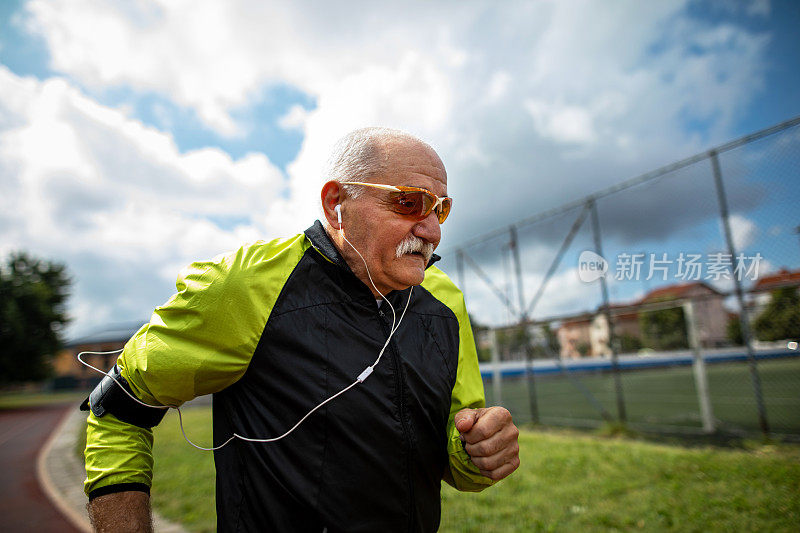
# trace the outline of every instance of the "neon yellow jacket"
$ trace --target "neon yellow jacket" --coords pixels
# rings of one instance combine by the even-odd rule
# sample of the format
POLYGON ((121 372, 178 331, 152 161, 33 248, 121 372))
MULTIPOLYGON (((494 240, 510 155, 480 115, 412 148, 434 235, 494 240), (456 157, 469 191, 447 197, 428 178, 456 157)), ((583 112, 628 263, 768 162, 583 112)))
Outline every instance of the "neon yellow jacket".
MULTIPOLYGON (((368 530, 405 521, 426 531, 438 526, 440 482, 444 476, 458 490, 479 491, 493 483, 479 473, 463 449, 453 418, 458 410, 485 406, 473 335, 461 293, 441 270, 429 265, 422 286, 415 289, 405 318, 373 374, 363 383, 328 404, 284 440, 267 445, 235 441, 216 452, 218 529, 229 529, 234 516, 239 528, 289 520, 295 525, 299 514, 323 524, 346 524, 347 530, 368 530)), ((222 443, 234 432, 259 439, 282 434, 314 406, 349 384, 373 361, 386 338, 392 319, 377 308, 371 292, 355 277, 318 223, 295 237, 250 245, 210 261, 191 264, 178 276, 177 291, 130 340, 116 362, 135 395, 146 403, 177 406, 200 395, 214 394, 214 445, 222 443)), ((87 431, 85 492, 93 496, 118 490, 147 489, 152 484, 152 431, 122 422, 112 414, 97 417, 90 412, 87 431)), ((409 289, 388 295, 399 316, 409 294, 409 289)))

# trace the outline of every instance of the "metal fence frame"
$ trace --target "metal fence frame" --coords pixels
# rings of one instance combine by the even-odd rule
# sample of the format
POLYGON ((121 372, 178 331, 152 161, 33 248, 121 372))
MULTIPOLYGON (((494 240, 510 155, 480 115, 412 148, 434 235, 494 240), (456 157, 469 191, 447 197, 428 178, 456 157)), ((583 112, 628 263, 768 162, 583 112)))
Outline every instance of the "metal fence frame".
MULTIPOLYGON (((731 230, 727 196, 718 155, 800 125, 800 117, 796 117, 630 179, 577 200, 518 221, 508 226, 479 236, 446 251, 455 255, 458 279, 466 298, 465 266, 470 267, 498 298, 511 316, 516 316, 516 326, 525 326, 531 323, 529 318, 575 236, 586 220, 590 218, 595 252, 603 257, 601 228, 597 207, 599 199, 656 179, 707 160, 711 167, 727 252, 732 258, 737 256, 731 230), (526 305, 517 229, 581 208, 578 215, 531 300, 526 305), (518 300, 516 304, 496 286, 466 250, 470 247, 490 240, 508 233, 517 288, 518 300)), ((741 312, 740 318, 751 384, 757 408, 759 427, 765 436, 770 435, 770 427, 764 402, 761 381, 755 355, 741 280, 733 275, 735 296, 741 312)), ((609 330, 609 343, 617 409, 616 421, 624 425, 627 421, 623 388, 617 353, 607 285, 604 277, 600 277, 602 303, 601 311, 605 316, 609 330)), ((698 392, 704 431, 713 432, 715 428, 708 398, 708 387, 703 363, 693 324, 687 324, 692 349, 695 354, 694 373, 698 392)), ((527 334, 527 328, 523 327, 525 338, 525 371, 532 422, 540 422, 530 343, 527 334)), ((693 311, 690 301, 684 308, 685 316, 692 317, 693 311)), ((601 408, 603 418, 611 421, 610 415, 601 408)))

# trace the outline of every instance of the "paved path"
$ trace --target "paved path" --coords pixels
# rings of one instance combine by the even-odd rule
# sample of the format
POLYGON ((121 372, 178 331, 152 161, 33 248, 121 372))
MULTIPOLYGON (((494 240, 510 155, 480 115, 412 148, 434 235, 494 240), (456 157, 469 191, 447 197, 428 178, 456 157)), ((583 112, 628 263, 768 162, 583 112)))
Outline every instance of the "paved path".
MULTIPOLYGON (((80 531, 91 532, 85 507, 87 499, 83 491, 83 483, 85 476, 84 464, 75 451, 75 443, 79 431, 85 431, 85 422, 87 414, 78 410, 76 405, 71 405, 58 426, 53 431, 48 442, 41 451, 38 459, 39 481, 50 498, 80 531)), ((153 512, 153 526, 156 533, 186 533, 180 525, 168 521, 153 512)))
POLYGON ((0 529, 5 533, 24 531, 76 533, 80 531, 52 504, 37 481, 37 459, 38 453, 61 420, 67 409, 75 406, 62 404, 3 411, 0 411, 0 495, 0 529))
MULTIPOLYGON (((87 501, 83 491, 84 465, 75 451, 77 433, 84 430, 86 414, 79 411, 75 402, 58 404, 14 410, 0 411, 0 497, 0 533, 36 531, 42 533, 85 533, 91 531, 85 507, 87 501)), ((154 514, 154 528, 157 533, 186 533, 183 528, 154 514)))

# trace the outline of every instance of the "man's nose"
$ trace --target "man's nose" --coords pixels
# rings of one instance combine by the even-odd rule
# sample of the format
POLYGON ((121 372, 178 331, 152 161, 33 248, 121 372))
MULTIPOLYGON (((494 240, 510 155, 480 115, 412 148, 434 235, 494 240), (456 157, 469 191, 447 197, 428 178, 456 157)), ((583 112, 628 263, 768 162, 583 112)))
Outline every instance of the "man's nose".
POLYGON ((413 234, 418 237, 437 246, 441 237, 441 230, 437 215, 433 210, 426 218, 418 222, 412 229, 413 234))

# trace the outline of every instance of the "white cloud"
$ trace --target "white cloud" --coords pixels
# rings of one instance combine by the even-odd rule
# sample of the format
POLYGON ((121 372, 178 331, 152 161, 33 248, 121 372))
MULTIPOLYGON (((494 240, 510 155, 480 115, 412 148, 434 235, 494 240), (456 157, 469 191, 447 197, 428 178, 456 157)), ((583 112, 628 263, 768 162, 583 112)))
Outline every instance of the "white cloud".
POLYGON ((707 2, 710 7, 731 14, 737 14, 743 12, 748 16, 753 17, 765 17, 769 15, 771 11, 771 0, 711 0, 707 2))
POLYGON ((502 70, 492 74, 487 91, 488 100, 491 102, 496 102, 502 100, 508 92, 513 81, 512 76, 507 72, 502 70))
POLYGON ((753 16, 758 16, 765 17, 770 14, 771 10, 770 0, 755 0, 750 2, 746 9, 748 15, 753 16))
MULTIPOLYGON (((495 286, 511 303, 510 309, 492 288, 467 267, 466 280, 467 294, 470 312, 479 324, 497 326, 517 321, 519 317, 517 313, 519 304, 516 288, 516 279, 511 272, 504 272, 503 267, 491 268, 483 265, 485 274, 490 278, 495 286)), ((532 319, 544 319, 595 310, 600 302, 600 293, 597 283, 585 283, 580 281, 576 268, 568 268, 560 271, 549 279, 531 315, 532 319)), ((530 305, 532 299, 542 284, 544 271, 524 273, 523 280, 526 293, 526 306, 530 305)), ((458 282, 458 277, 453 273, 452 278, 458 282)))
POLYGON ((297 129, 302 130, 305 124, 305 122, 308 116, 308 111, 302 106, 298 104, 294 104, 284 116, 280 118, 278 122, 281 127, 285 129, 297 129))
POLYGON ((729 216, 729 222, 733 240, 733 244, 738 254, 749 247, 754 243, 759 232, 757 225, 752 220, 737 214, 729 216))
MULTIPOLYGON (((593 151, 581 154, 588 158, 614 150, 618 159, 680 156, 696 149, 699 140, 684 137, 681 122, 687 119, 709 120, 714 136, 724 135, 739 105, 759 88, 764 39, 729 25, 712 25, 691 20, 683 12, 683 2, 644 5, 625 1, 602 5, 582 1, 528 4, 500 10, 487 3, 358 3, 342 6, 305 2, 203 1, 186 2, 156 1, 127 4, 35 0, 28 4, 28 24, 50 44, 53 67, 92 87, 126 86, 141 91, 156 91, 182 106, 193 108, 208 125, 227 135, 243 134, 243 129, 231 116, 231 110, 243 108, 269 83, 287 83, 315 97, 318 107, 301 115, 297 108, 280 119, 283 127, 304 125, 307 137, 342 133, 351 127, 374 123, 401 125, 427 135, 434 144, 454 153, 464 150, 484 161, 490 136, 502 142, 509 134, 526 141, 531 155, 553 154, 551 146, 536 137, 562 144, 562 156, 573 157, 575 145, 593 144, 593 151), (532 115, 530 124, 514 118, 526 109, 532 115)), ((516 172, 525 172, 524 157, 516 172)), ((315 153, 305 149, 300 159, 315 153)))
MULTIPOLYGON (((433 143, 447 165, 455 208, 444 230, 450 244, 599 189, 726 139, 732 124, 762 86, 766 37, 729 24, 690 19, 684 2, 644 3, 633 1, 515 3, 501 9, 488 2, 351 3, 157 0, 122 3, 32 0, 26 4, 26 25, 46 42, 54 69, 66 77, 41 83, 0 71, 0 180, 20 200, 0 199, 5 239, 17 243, 32 242, 55 253, 97 252, 109 261, 143 254, 140 271, 160 271, 192 254, 212 255, 241 238, 300 231, 316 216, 321 166, 334 140, 352 128, 377 124, 407 129, 433 143), (301 130, 305 138, 285 177, 260 153, 235 160, 215 147, 182 154, 169 134, 141 124, 124 112, 101 106, 74 89, 77 84, 99 93, 119 86, 138 94, 155 93, 178 106, 194 110, 206 125, 227 136, 245 135, 248 129, 236 121, 267 88, 282 83, 313 97, 316 108, 293 107, 276 121, 281 128, 301 130), (248 216, 252 224, 223 230, 211 222, 214 216, 248 216), (686 134, 686 122, 707 123, 706 136, 686 134)), ((738 237, 747 240, 747 224, 741 223, 738 237)))
MULTIPOLYGON (((356 14, 345 8, 314 3, 270 3, 242 0, 221 3, 211 0, 199 0, 191 2, 157 1, 113 5, 97 0, 78 3, 65 0, 50 2, 33 0, 26 5, 29 28, 49 43, 52 67, 94 88, 126 86, 142 91, 155 91, 184 106, 194 108, 207 124, 224 135, 240 135, 244 132, 231 116, 231 111, 249 103, 265 85, 276 82, 287 83, 315 95, 338 82, 344 76, 363 68, 369 77, 369 68, 402 58, 408 52, 435 52, 446 65, 459 65, 465 61, 465 55, 449 41, 434 18, 416 28, 409 25, 416 10, 402 6, 394 6, 399 17, 389 20, 401 22, 394 31, 381 32, 384 7, 367 5, 356 14), (418 33, 430 32, 423 42, 415 43, 418 33), (337 20, 349 30, 340 31, 337 20)), ((434 16, 438 8, 423 5, 419 7, 434 16)))
POLYGON ((577 106, 564 106, 549 104, 541 101, 529 100, 525 102, 525 107, 534 119, 535 127, 541 136, 551 138, 557 142, 570 143, 592 143, 596 137, 593 125, 593 119, 591 113, 587 110, 577 106))
MULTIPOLYGON (((582 1, 520 5, 501 11, 481 2, 464 5, 430 3, 325 5, 310 2, 198 1, 190 2, 156 1, 127 4, 34 0, 28 4, 28 25, 49 43, 53 67, 93 87, 128 86, 141 91, 156 91, 183 106, 194 108, 206 123, 226 135, 244 133, 229 113, 248 104, 269 83, 287 83, 328 102, 354 81, 363 81, 357 106, 340 112, 357 112, 362 106, 379 105, 377 119, 385 120, 398 112, 407 112, 407 86, 391 86, 393 76, 383 77, 382 72, 419 67, 421 92, 433 75, 458 90, 455 100, 461 113, 471 115, 469 106, 502 101, 510 111, 534 103, 538 131, 566 143, 583 142, 598 136, 624 140, 633 134, 661 132, 682 113, 718 116, 723 128, 729 123, 735 102, 751 94, 759 78, 753 75, 763 45, 759 38, 729 25, 710 26, 685 18, 682 1, 652 6, 629 1, 601 5, 582 1)), ((431 106, 423 106, 407 115, 407 122, 442 120, 440 113, 428 114, 431 106)))
POLYGON ((753 269, 752 277, 748 277, 748 279, 760 279, 766 275, 773 274, 777 273, 780 269, 767 259, 763 259, 757 262, 753 269))
MULTIPOLYGON (((180 154, 171 137, 126 117, 122 112, 97 105, 63 80, 53 79, 43 82, 19 77, 0 65, 0 116, 5 117, 0 130, 0 177, 4 192, 0 199, 3 215, 0 235, 4 244, 2 252, 23 248, 65 261, 79 279, 73 313, 83 313, 112 296, 103 292, 115 279, 122 293, 112 297, 129 298, 138 307, 136 318, 146 316, 146 310, 161 302, 150 299, 156 294, 165 299, 170 283, 158 278, 163 264, 180 265, 236 247, 242 242, 282 234, 258 222, 269 211, 283 211, 281 193, 284 177, 263 154, 250 154, 236 161, 221 150, 211 148, 180 154), (215 216, 247 217, 256 222, 225 230, 211 222, 215 216), (137 272, 129 293, 120 274, 132 270, 137 272), (142 285, 152 286, 139 294, 142 285)), ((174 269, 168 279, 173 281, 178 269, 174 269)), ((78 316, 79 323, 89 316, 78 316)))

